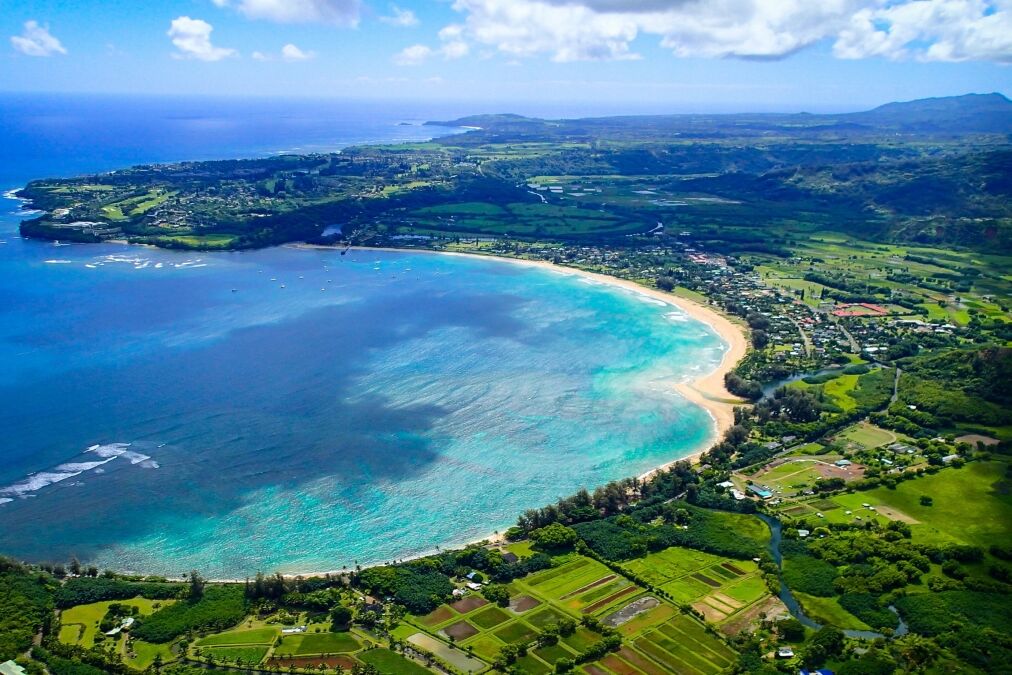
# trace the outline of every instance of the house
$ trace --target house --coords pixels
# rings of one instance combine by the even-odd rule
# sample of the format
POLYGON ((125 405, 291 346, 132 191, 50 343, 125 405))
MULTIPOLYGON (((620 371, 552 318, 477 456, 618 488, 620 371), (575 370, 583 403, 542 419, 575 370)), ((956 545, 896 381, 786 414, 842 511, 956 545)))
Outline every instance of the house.
POLYGON ((467 593, 463 589, 457 588, 452 590, 452 595, 454 598, 458 598, 463 596, 467 593))
POLYGON ((469 580, 473 580, 476 576, 478 573, 474 571, 473 571, 471 572, 464 576, 469 580))
POLYGON ((809 536, 810 535, 810 531, 806 529, 800 529, 796 532, 798 532, 798 536, 801 538, 805 538, 809 536))
POLYGON ((841 459, 834 462, 834 465, 838 467, 846 467, 851 465, 853 463, 849 460, 845 459, 841 459))
POLYGON ((466 585, 467 588, 473 591, 478 591, 482 588, 482 584, 474 582, 468 582, 466 585))
POLYGON ((766 487, 753 484, 748 486, 749 491, 757 495, 762 499, 767 499, 773 496, 773 492, 766 487))
POLYGON ((510 564, 518 562, 519 559, 517 555, 511 552, 504 552, 502 555, 503 561, 510 564))
POLYGON ((732 489, 731 492, 732 495, 735 500, 741 500, 745 499, 746 495, 740 491, 736 489, 732 489))
POLYGON ((729 480, 721 482, 717 484, 717 486, 723 488, 732 488, 734 487, 734 483, 729 480))
POLYGON ((960 457, 958 454, 951 454, 946 456, 942 457, 942 462, 946 464, 947 464, 960 457))
POLYGON ((781 646, 777 651, 777 658, 793 658, 794 654, 793 649, 789 646, 781 646))
POLYGON ((10 660, 0 664, 0 675, 26 675, 26 671, 12 660, 10 660))
POLYGON ((135 621, 134 617, 127 617, 122 620, 120 625, 106 632, 105 635, 110 636, 114 636, 119 634, 123 630, 133 625, 135 621))
POLYGON ((306 625, 302 625, 300 626, 282 628, 282 634, 297 634, 304 633, 308 630, 306 625))

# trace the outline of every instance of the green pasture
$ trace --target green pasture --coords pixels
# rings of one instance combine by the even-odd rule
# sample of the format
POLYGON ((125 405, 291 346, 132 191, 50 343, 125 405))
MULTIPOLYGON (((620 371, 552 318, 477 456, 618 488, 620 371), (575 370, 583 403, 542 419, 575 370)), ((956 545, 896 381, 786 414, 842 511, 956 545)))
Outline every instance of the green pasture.
POLYGON ((205 658, 212 658, 217 662, 223 662, 227 664, 239 663, 246 664, 257 664, 261 662, 268 652, 268 647, 260 645, 249 645, 247 646, 225 646, 211 647, 203 650, 203 654, 205 658))
POLYGON ((871 449, 896 442, 897 436, 894 432, 883 429, 867 422, 861 422, 852 426, 837 434, 837 439, 853 442, 867 449, 871 449))
POLYGON ((892 507, 919 521, 912 527, 915 540, 927 543, 954 541, 988 548, 992 543, 1012 540, 1012 495, 1006 473, 1007 461, 990 461, 986 462, 971 462, 960 468, 947 468, 935 474, 907 480, 898 484, 895 489, 879 488, 855 495, 872 504, 879 503, 892 507), (920 503, 921 496, 932 497, 932 506, 925 506, 920 503))
POLYGON ((304 633, 284 636, 274 651, 274 656, 298 656, 324 654, 347 653, 354 652, 361 648, 361 644, 349 633, 331 633, 304 633))
POLYGON ((387 649, 381 648, 376 648, 361 652, 355 656, 361 661, 376 668, 383 675, 431 675, 430 671, 417 663, 387 649))
POLYGON ((231 646, 255 644, 273 644, 274 640, 280 633, 280 629, 273 627, 264 627, 255 629, 231 631, 214 634, 200 639, 195 643, 197 647, 227 645, 231 646))

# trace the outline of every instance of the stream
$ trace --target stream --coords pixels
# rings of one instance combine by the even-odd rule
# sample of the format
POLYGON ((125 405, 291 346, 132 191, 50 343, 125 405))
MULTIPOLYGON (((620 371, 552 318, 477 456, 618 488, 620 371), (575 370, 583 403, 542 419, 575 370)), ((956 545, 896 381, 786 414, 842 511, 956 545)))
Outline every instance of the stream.
MULTIPOLYGON (((781 552, 782 526, 779 520, 765 514, 755 514, 770 526, 771 534, 769 551, 775 563, 781 570, 780 598, 792 616, 805 626, 817 630, 823 626, 806 615, 798 601, 782 577, 782 556, 781 552)), ((889 637, 878 631, 846 629, 842 631, 847 637, 868 640, 889 637)), ((899 622, 898 626, 893 633, 893 637, 899 637, 908 633, 908 627, 894 606, 890 605, 888 609, 897 615, 899 622)))

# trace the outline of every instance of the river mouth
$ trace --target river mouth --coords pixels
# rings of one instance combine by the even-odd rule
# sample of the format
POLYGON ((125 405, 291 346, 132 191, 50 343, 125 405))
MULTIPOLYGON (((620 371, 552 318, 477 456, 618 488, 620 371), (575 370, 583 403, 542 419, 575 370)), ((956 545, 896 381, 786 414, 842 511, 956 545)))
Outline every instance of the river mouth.
POLYGON ((78 559, 113 569, 175 576, 194 568, 213 578, 242 578, 259 570, 306 574, 407 557, 476 539, 512 524, 517 514, 577 490, 641 472, 704 448, 714 433, 707 412, 680 398, 668 384, 716 368, 725 346, 708 327, 637 295, 565 275, 493 261, 374 251, 308 251, 285 248, 247 253, 193 254, 113 245, 71 246, 19 243, 4 288, 14 300, 0 335, 0 357, 14 366, 0 376, 0 423, 12 433, 0 479, 4 497, 0 549, 32 560, 78 559), (124 448, 107 463, 91 446, 124 448))

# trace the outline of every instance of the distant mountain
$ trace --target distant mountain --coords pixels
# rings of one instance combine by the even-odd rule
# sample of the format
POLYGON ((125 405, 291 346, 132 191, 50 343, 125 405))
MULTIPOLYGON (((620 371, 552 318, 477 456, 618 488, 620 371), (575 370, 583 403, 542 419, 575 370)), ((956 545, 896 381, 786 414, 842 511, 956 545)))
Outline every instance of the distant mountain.
POLYGON ((908 130, 929 131, 952 131, 998 133, 1009 133, 1012 129, 1012 101, 999 93, 991 93, 922 99, 906 102, 896 102, 883 105, 872 110, 843 116, 850 121, 880 127, 894 127, 908 130))
POLYGON ((427 122, 434 125, 480 128, 484 135, 536 135, 546 137, 609 137, 628 134, 633 131, 658 136, 674 134, 691 137, 748 136, 784 130, 792 134, 831 134, 854 135, 883 133, 934 134, 996 133, 1012 135, 1012 101, 998 92, 926 99, 885 104, 869 111, 837 114, 817 114, 803 113, 683 114, 547 120, 512 114, 473 115, 450 121, 427 122))

